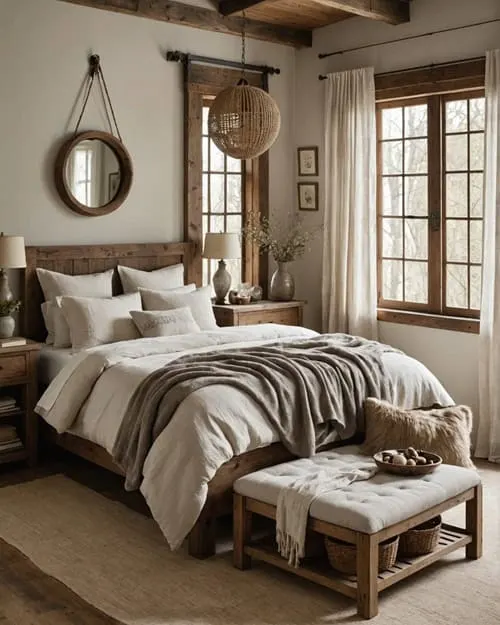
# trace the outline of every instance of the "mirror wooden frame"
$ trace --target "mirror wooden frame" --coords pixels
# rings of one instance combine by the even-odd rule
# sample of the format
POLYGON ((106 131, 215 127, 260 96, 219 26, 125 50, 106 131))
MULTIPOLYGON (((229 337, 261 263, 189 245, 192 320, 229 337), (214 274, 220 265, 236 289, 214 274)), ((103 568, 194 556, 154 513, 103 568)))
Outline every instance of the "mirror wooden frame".
POLYGON ((114 136, 109 133, 100 131, 87 131, 73 136, 63 143, 56 158, 55 167, 55 182, 56 188, 63 202, 72 210, 81 215, 90 216, 100 216, 108 214, 119 208, 128 196, 133 181, 133 170, 131 157, 124 145, 114 136), (65 171, 68 159, 74 147, 84 140, 100 140, 113 151, 118 161, 120 169, 120 183, 116 194, 110 202, 100 207, 90 207, 79 202, 73 194, 66 180, 65 171))

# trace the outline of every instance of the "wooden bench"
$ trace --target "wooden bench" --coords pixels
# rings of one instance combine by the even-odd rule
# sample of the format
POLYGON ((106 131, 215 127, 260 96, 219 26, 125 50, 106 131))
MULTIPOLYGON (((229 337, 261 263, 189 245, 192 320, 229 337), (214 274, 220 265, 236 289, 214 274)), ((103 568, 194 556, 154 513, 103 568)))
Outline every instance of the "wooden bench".
MULTIPOLYGON (((465 547, 466 558, 476 559, 482 556, 482 488, 478 474, 472 470, 443 465, 430 475, 410 478, 382 473, 365 482, 357 482, 344 489, 324 494, 315 500, 310 509, 308 531, 357 545, 357 576, 349 577, 336 573, 325 559, 305 559, 298 568, 293 568, 277 552, 274 540, 252 541, 252 516, 258 515, 275 520, 277 496, 281 488, 307 471, 309 459, 301 459, 259 471, 239 479, 234 484, 234 565, 241 570, 250 568, 252 559, 261 560, 317 583, 357 600, 358 614, 367 619, 377 616, 379 592, 410 576, 455 550, 465 547), (443 524, 438 546, 432 553, 420 557, 399 559, 388 571, 378 574, 378 552, 379 544, 463 503, 467 506, 465 528, 443 524)), ((323 453, 337 463, 353 462, 359 457, 357 448, 347 447, 337 451, 323 453)))

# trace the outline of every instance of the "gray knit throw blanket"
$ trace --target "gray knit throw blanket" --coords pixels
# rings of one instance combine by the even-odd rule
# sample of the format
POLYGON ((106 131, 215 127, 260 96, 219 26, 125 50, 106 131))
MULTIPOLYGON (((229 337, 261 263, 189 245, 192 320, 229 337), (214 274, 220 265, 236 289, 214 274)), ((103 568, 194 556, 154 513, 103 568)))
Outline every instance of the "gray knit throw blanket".
POLYGON ((363 427, 363 400, 368 397, 391 399, 391 385, 384 371, 381 355, 386 351, 397 351, 380 343, 342 334, 332 334, 287 342, 237 349, 226 349, 182 357, 154 372, 141 382, 132 397, 119 430, 112 454, 114 459, 126 472, 126 490, 138 489, 142 480, 144 462, 154 442, 170 422, 178 406, 191 394, 210 385, 229 385, 248 395, 260 408, 287 449, 296 456, 307 457, 313 455, 335 429, 341 439, 350 438, 363 427))

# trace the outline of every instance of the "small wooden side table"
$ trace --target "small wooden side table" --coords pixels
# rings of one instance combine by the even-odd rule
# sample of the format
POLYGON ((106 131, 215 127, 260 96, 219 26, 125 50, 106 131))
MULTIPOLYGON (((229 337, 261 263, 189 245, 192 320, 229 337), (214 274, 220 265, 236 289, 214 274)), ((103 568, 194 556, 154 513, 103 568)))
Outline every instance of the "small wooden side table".
POLYGON ((295 326, 301 326, 303 318, 303 309, 305 302, 301 301, 278 302, 274 301, 262 301, 257 303, 237 305, 214 305, 213 309, 218 326, 230 326, 251 325, 267 323, 272 323, 295 326))
POLYGON ((27 340, 26 345, 0 348, 0 396, 6 396, 13 397, 16 401, 16 406, 6 412, 0 413, 0 425, 14 425, 23 444, 23 448, 9 451, 0 452, 0 464, 25 460, 31 466, 35 466, 37 462, 38 448, 38 418, 34 411, 38 393, 38 383, 37 366, 39 352, 41 345, 35 341, 27 340))

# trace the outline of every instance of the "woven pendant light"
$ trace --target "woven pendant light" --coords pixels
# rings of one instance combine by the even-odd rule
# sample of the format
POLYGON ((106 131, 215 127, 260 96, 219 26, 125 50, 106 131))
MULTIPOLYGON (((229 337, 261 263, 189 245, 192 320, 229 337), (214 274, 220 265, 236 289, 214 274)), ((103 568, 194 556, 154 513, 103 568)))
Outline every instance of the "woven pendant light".
POLYGON ((243 160, 255 158, 267 151, 275 141, 279 133, 281 121, 279 108, 273 98, 264 90, 254 86, 250 86, 244 77, 245 57, 245 32, 243 28, 242 35, 242 60, 243 76, 237 85, 225 89, 219 93, 213 102, 209 110, 208 123, 209 135, 217 147, 224 153, 234 158, 243 160))

